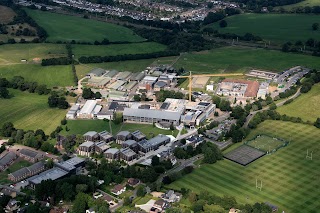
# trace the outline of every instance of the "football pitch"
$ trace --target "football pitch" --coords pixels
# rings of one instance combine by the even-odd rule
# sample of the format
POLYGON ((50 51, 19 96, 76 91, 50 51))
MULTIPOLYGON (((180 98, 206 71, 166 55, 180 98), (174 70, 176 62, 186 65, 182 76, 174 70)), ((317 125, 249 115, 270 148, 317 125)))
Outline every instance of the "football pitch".
MULTIPOLYGON (((204 191, 221 196, 226 195, 234 196, 239 203, 268 202, 278 206, 280 212, 284 211, 292 213, 311 212, 317 213, 320 206, 318 201, 320 188, 320 172, 319 168, 320 164, 320 138, 318 137, 320 130, 310 125, 279 121, 272 121, 268 120, 259 125, 257 129, 253 130, 250 134, 248 138, 252 138, 256 135, 263 134, 273 137, 280 138, 291 142, 288 146, 279 150, 271 155, 267 155, 257 160, 245 167, 228 160, 224 160, 212 165, 203 165, 190 174, 185 176, 166 187, 178 190, 182 188, 187 188, 196 192, 204 191), (313 155, 312 160, 306 158, 307 150, 312 151, 313 155), (262 181, 262 190, 256 188, 256 180, 262 181)), ((234 146, 240 146, 243 144, 238 144, 234 146)))
POLYGON ((244 143, 247 145, 259 150, 261 150, 269 154, 278 150, 278 149, 283 147, 287 145, 289 143, 285 141, 284 140, 273 137, 271 137, 264 135, 257 135, 255 138, 244 143))

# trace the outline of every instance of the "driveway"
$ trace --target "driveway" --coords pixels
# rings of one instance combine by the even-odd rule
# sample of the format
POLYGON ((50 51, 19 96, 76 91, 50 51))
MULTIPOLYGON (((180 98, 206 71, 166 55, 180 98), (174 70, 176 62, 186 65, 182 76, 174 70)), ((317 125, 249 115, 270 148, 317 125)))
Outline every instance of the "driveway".
POLYGON ((135 205, 135 207, 137 207, 147 212, 151 212, 150 211, 156 201, 152 199, 150 200, 145 204, 141 205, 135 205))

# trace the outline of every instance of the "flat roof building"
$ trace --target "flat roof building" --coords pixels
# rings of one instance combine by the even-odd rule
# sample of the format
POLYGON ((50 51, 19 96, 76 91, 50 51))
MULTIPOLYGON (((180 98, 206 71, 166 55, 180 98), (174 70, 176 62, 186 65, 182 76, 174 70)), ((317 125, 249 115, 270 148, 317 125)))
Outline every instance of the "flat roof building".
POLYGON ((57 163, 55 165, 60 168, 66 171, 70 174, 78 174, 83 166, 85 165, 85 160, 81 158, 77 157, 74 157, 70 159, 69 160, 57 163))
POLYGON ((106 74, 106 71, 100 68, 95 68, 91 70, 87 75, 87 76, 92 77, 99 77, 103 75, 105 72, 106 74))
POLYGON ((92 113, 97 104, 97 101, 95 100, 87 100, 83 107, 81 109, 77 116, 80 118, 93 118, 93 113, 92 113))
POLYGON ((29 178, 27 180, 31 188, 35 188, 36 185, 41 183, 42 181, 47 180, 56 180, 67 176, 68 174, 68 172, 62 169, 57 167, 53 167, 53 168, 39 174, 29 178))
POLYGON ((146 153, 152 150, 156 150, 157 149, 162 145, 164 145, 170 142, 170 138, 168 136, 159 134, 159 135, 149 140, 143 140, 138 142, 139 150, 142 152, 146 153))

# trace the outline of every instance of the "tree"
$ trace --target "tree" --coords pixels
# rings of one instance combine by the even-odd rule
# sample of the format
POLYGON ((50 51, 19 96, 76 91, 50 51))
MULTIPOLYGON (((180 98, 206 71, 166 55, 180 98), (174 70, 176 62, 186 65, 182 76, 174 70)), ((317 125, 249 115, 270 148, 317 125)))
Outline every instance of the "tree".
POLYGON ((319 23, 313 23, 312 26, 312 30, 317 31, 319 28, 319 23))
POLYGON ((130 205, 131 203, 130 198, 126 196, 124 199, 124 203, 122 203, 126 206, 130 205))
POLYGON ((285 52, 289 52, 290 51, 290 47, 286 42, 282 47, 282 51, 285 52))
POLYGON ((46 141, 47 139, 47 138, 43 130, 41 129, 37 129, 35 133, 35 137, 36 136, 40 135, 42 139, 42 140, 46 141))
POLYGON ((316 122, 314 124, 315 127, 320 128, 320 118, 317 118, 316 122))
POLYGON ((160 158, 159 157, 155 155, 155 156, 152 157, 152 164, 151 162, 152 166, 154 166, 160 165, 160 158))
POLYGON ((61 125, 66 125, 67 124, 67 120, 64 118, 65 119, 61 120, 61 125))
POLYGON ((0 87, 0 98, 2 98, 6 99, 10 97, 9 94, 9 93, 8 89, 4 87, 0 87))
POLYGON ((46 168, 51 169, 49 168, 53 168, 54 164, 53 160, 52 159, 48 159, 48 161, 46 163, 46 168))
POLYGON ((95 96, 95 99, 101 99, 102 97, 101 93, 100 92, 96 92, 94 96, 95 96))
POLYGON ((142 197, 146 194, 146 193, 143 186, 140 185, 137 189, 137 196, 142 197))
POLYGON ((3 124, 1 131, 1 135, 5 137, 10 137, 11 135, 15 130, 14 126, 11 122, 7 122, 3 124))
POLYGON ((136 95, 135 94, 133 98, 135 102, 140 102, 141 101, 141 97, 137 94, 136 95))
POLYGON ((84 88, 83 91, 82 97, 85 99, 90 99, 94 97, 94 94, 90 88, 84 88))
POLYGON ((227 22, 225 20, 221 20, 219 23, 219 25, 222 29, 223 28, 227 27, 227 22))
POLYGON ((87 208, 87 202, 89 199, 88 200, 88 195, 85 194, 81 192, 76 196, 74 203, 73 202, 72 212, 85 212, 87 208))

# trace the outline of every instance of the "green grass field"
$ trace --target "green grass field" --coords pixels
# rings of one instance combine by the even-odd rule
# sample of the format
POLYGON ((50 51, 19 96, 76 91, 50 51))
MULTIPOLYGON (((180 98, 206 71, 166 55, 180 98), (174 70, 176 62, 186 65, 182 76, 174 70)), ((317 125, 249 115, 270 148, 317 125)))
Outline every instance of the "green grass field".
POLYGON ((225 19, 229 25, 225 28, 220 28, 218 22, 212 25, 215 30, 216 28, 219 32, 226 33, 234 33, 239 35, 243 35, 246 33, 251 33, 258 36, 262 37, 264 40, 282 44, 288 41, 294 42, 298 40, 304 41, 311 38, 318 40, 320 39, 320 31, 315 32, 311 29, 312 24, 319 21, 319 16, 315 15, 286 14, 285 14, 241 14, 239 15, 231 16, 225 19))
POLYGON ((96 40, 101 41, 105 38, 112 42, 117 41, 123 41, 134 42, 141 41, 145 40, 145 39, 137 35, 131 30, 127 28, 120 26, 108 23, 77 17, 58 14, 36 10, 25 9, 28 14, 42 27, 46 30, 49 35, 47 39, 49 41, 82 41, 93 42, 96 40))
POLYGON ((72 71, 70 65, 48 66, 42 66, 38 64, 16 64, 14 65, 0 65, 0 77, 4 77, 9 79, 15 76, 20 76, 24 77, 26 81, 34 81, 40 84, 45 84, 49 87, 58 86, 70 86, 74 85, 72 71))
POLYGON ((73 45, 73 54, 74 52, 76 58, 78 58, 82 56, 112 56, 128 54, 136 54, 149 53, 162 51, 166 50, 166 46, 163 45, 158 43, 152 42, 145 42, 143 43, 119 44, 103 45, 73 45))
POLYGON ((9 174, 18 170, 22 168, 27 167, 33 164, 29 162, 24 160, 20 160, 16 162, 11 165, 8 169, 3 172, 0 173, 0 184, 4 184, 11 183, 11 182, 8 178, 8 174, 9 174))
MULTIPOLYGON (((288 10, 299 7, 305 7, 307 6, 311 7, 316 6, 320 6, 320 1, 318 0, 304 0, 304 1, 294 4, 283 6, 282 7, 283 8, 287 10, 288 10)), ((280 7, 277 7, 278 10, 280 7)))
POLYGON ((16 128, 20 128, 26 130, 32 130, 43 129, 46 134, 50 134, 60 123, 60 122, 64 117, 66 113, 66 110, 62 110, 49 108, 47 103, 48 99, 48 96, 28 93, 17 90, 10 89, 10 93, 14 96, 10 99, 0 99, 0 126, 6 122, 12 122, 16 128))
MULTIPOLYGON (((68 120, 66 126, 70 129, 67 133, 65 130, 65 126, 61 134, 65 135, 74 134, 83 134, 87 132, 88 131, 95 131, 99 132, 105 130, 106 130, 113 133, 111 134, 116 135, 119 131, 123 131, 125 130, 133 132, 133 131, 138 130, 139 130, 144 133, 147 137, 148 138, 152 137, 152 135, 157 136, 155 135, 162 134, 171 135, 173 131, 169 130, 162 130, 152 126, 153 125, 141 124, 135 124, 127 123, 116 125, 113 123, 111 123, 112 132, 110 128, 109 123, 105 121, 101 120, 68 120)), ((175 137, 179 131, 175 130, 173 132, 175 137)))
POLYGON ((271 50, 246 48, 232 47, 225 47, 197 53, 189 53, 182 55, 178 61, 174 66, 177 68, 183 67, 186 69, 195 73, 212 73, 235 72, 244 72, 253 68, 279 72, 294 66, 300 65, 312 68, 320 68, 319 58, 312 56, 294 54, 271 50))
POLYGON ((320 130, 312 126, 287 122, 277 121, 266 121, 259 125, 257 129, 252 131, 248 138, 258 134, 265 134, 284 139, 291 142, 288 146, 279 150, 273 154, 265 156, 252 163, 245 167, 230 161, 224 160, 212 165, 203 165, 192 173, 187 175, 171 184, 167 186, 174 189, 187 188, 197 192, 206 190, 213 194, 234 196, 239 203, 269 202, 279 207, 279 212, 283 211, 293 213, 314 213, 318 212, 320 205, 318 201, 320 184, 319 180, 320 174, 320 138, 318 137, 320 130), (256 190, 256 179, 263 181, 263 186, 262 191, 256 190), (307 149, 313 150, 313 160, 307 160, 306 155, 307 149))
POLYGON ((66 56, 66 49, 64 44, 55 44, 43 43, 39 44, 33 43, 34 44, 28 43, 30 44, 12 44, 2 45, 0 49, 0 65, 3 64, 21 63, 21 59, 27 59, 29 63, 32 63, 34 58, 38 58, 42 59, 44 58, 61 57, 66 56))
POLYGON ((287 105, 284 105, 276 109, 281 114, 285 114, 289 116, 299 117, 303 119, 304 121, 308 121, 315 122, 318 117, 320 117, 320 93, 319 95, 320 88, 320 84, 317 84, 313 86, 313 87, 308 93, 300 95, 300 96, 291 103, 287 105))

